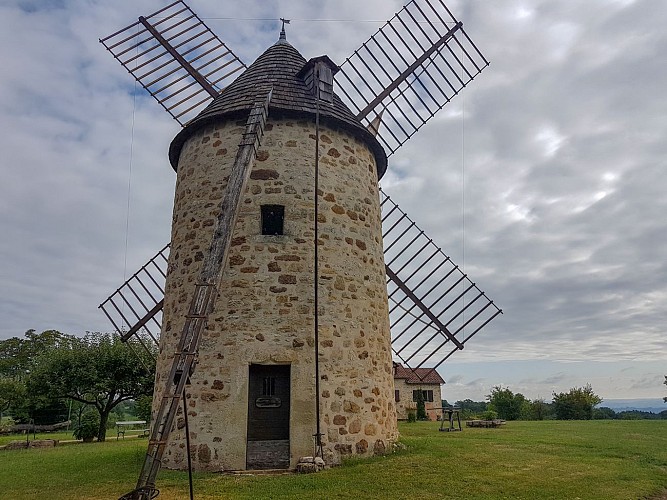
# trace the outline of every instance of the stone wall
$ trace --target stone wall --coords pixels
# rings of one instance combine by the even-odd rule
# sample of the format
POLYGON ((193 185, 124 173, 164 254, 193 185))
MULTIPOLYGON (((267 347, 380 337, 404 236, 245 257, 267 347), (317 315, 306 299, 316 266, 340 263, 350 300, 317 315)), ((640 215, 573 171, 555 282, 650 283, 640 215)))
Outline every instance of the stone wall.
POLYGON ((425 407, 429 420, 437 420, 442 414, 442 399, 441 386, 438 384, 410 384, 406 383, 405 379, 395 379, 395 390, 398 391, 399 399, 396 403, 397 418, 400 420, 406 420, 408 411, 412 410, 416 412, 416 403, 413 399, 413 390, 433 390, 433 402, 425 402, 425 407))
MULTIPOLYGON (((313 122, 270 117, 244 199, 217 303, 201 342, 198 361, 187 399, 194 464, 199 470, 237 470, 245 468, 249 364, 287 364, 291 365, 290 466, 294 467, 300 456, 312 455, 315 427, 313 239, 314 207, 313 201, 315 132, 313 122), (285 235, 261 236, 260 206, 264 204, 285 205, 285 235)), ((373 156, 366 146, 346 132, 322 127, 320 138, 319 256, 319 292, 321 421, 327 461, 336 464, 344 455, 384 453, 397 436, 377 175, 373 156)), ((244 121, 215 124, 192 135, 181 152, 174 204, 171 251, 166 287, 161 348, 156 379, 158 392, 171 362, 204 254, 208 249, 217 212, 244 127, 244 121)), ((185 468, 184 418, 179 414, 177 431, 172 433, 164 460, 165 467, 185 468)))

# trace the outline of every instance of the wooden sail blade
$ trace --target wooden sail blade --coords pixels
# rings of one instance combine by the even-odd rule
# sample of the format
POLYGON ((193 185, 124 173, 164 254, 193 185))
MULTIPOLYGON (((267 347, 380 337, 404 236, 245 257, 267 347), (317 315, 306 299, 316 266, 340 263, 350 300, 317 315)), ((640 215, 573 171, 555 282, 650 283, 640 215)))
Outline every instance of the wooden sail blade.
POLYGON ((381 190, 383 234, 388 292, 390 303, 390 322, 393 356, 420 376, 429 376, 430 371, 423 368, 436 368, 458 350, 463 349, 466 342, 479 332, 502 312, 423 231, 381 190))
MULTIPOLYGON (((164 297, 164 290, 169 250, 169 245, 166 245, 112 294, 99 306, 124 342, 138 334, 146 333, 157 347, 161 328, 162 312, 164 297)), ((137 337, 143 342, 143 338, 137 337)), ((152 350, 148 349, 152 354, 152 350)))
POLYGON ((229 83, 246 67, 239 59, 183 1, 177 1, 146 17, 141 16, 137 22, 115 33, 99 40, 121 64, 164 108, 174 118, 183 126, 195 116, 229 83))
POLYGON ((387 151, 391 155, 485 68, 489 63, 463 29, 463 23, 457 20, 441 0, 412 0, 342 64, 336 78, 338 93, 364 124, 378 131, 378 139, 387 151), (373 123, 377 116, 382 116, 382 128, 373 123))

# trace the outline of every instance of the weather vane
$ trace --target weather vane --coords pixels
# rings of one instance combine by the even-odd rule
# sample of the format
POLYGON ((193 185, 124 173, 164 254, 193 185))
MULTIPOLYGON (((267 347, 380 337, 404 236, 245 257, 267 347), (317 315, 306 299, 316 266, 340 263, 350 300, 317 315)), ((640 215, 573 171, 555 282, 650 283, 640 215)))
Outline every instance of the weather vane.
POLYGON ((282 26, 280 36, 280 38, 285 39, 286 39, 285 26, 285 24, 290 24, 290 19, 280 18, 280 21, 282 21, 282 26))

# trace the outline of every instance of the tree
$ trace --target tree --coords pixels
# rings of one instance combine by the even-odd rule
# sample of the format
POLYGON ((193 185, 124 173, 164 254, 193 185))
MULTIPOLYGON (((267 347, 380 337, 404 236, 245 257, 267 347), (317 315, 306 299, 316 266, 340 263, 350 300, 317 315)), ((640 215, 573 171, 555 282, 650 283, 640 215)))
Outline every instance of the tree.
POLYGON ((15 408, 20 407, 24 401, 25 397, 25 388, 24 384, 16 380, 6 377, 0 377, 0 420, 3 414, 9 410, 15 408))
POLYGON ((135 409, 135 413, 138 418, 145 421, 150 422, 151 418, 152 402, 152 397, 149 395, 143 395, 136 399, 135 409))
POLYGON ((31 329, 26 331, 23 338, 15 337, 0 341, 0 397, 4 402, 0 402, 0 413, 8 410, 7 406, 11 406, 11 414, 15 421, 26 423, 32 419, 36 424, 49 424, 65 420, 67 416, 67 409, 63 403, 47 396, 37 394, 26 389, 26 379, 34 369, 34 365, 37 358, 52 349, 72 343, 76 337, 62 333, 56 330, 47 330, 37 334, 35 330, 31 329))
POLYGON ((608 407, 593 408, 593 419, 599 420, 608 419, 616 419, 617 415, 615 411, 608 407))
POLYGON ((94 407, 99 414, 98 441, 104 441, 109 414, 119 403, 153 393, 154 360, 139 346, 135 345, 133 349, 122 343, 118 337, 108 334, 88 333, 85 337, 52 349, 36 359, 34 369, 28 380, 28 389, 36 393, 63 399, 70 399, 94 407), (141 356, 141 360, 137 360, 137 355, 141 356))
POLYGON ((427 412, 426 412, 424 396, 423 392, 421 389, 417 391, 416 419, 421 421, 428 420, 427 412))
MULTIPOLYGON (((663 382, 666 386, 667 384, 667 374, 665 377, 665 381, 663 382)), ((667 402, 667 397, 665 397, 664 396, 663 400, 666 404, 667 402)))
POLYGON ((518 420, 525 413, 527 400, 521 393, 514 394, 509 388, 504 388, 501 386, 494 386, 490 395, 486 395, 489 402, 488 409, 495 411, 500 419, 507 420, 518 420))
POLYGON ((562 420, 590 420, 593 416, 593 408, 602 402, 602 398, 594 393, 590 384, 588 384, 584 387, 580 388, 572 388, 569 392, 565 393, 553 394, 553 401, 556 418, 562 420))
POLYGON ((549 412, 549 406, 543 398, 537 398, 530 403, 530 418, 536 420, 544 420, 548 416, 549 412))

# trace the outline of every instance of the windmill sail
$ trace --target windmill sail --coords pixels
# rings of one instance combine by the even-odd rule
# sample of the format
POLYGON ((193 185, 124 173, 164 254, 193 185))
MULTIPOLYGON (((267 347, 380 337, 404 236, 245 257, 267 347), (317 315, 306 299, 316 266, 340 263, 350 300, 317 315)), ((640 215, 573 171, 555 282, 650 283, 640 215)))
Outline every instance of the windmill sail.
POLYGON ((342 98, 364 124, 378 131, 377 138, 391 155, 485 68, 489 63, 463 29, 463 24, 456 19, 441 0, 412 0, 343 63, 336 77, 337 88, 342 98), (380 115, 383 123, 379 128, 373 124, 380 115))
POLYGON ((137 22, 105 38, 99 40, 123 66, 164 108, 175 119, 183 125, 198 114, 233 78, 238 71, 247 68, 240 60, 183 1, 177 1, 146 17, 141 16, 137 22))
MULTIPOLYGON (((164 285, 166 277, 169 249, 169 245, 166 245, 112 294, 99 306, 112 324, 124 342, 137 333, 147 333, 157 347, 161 326, 161 316, 164 298, 164 285)), ((142 338, 138 337, 142 343, 142 338)))
POLYGON ((390 302, 390 326, 392 338, 392 350, 395 357, 423 378, 431 372, 418 369, 429 367, 434 370, 458 350, 463 349, 465 343, 502 312, 436 244, 416 224, 392 199, 381 190, 385 262, 388 278, 387 283, 390 302))

